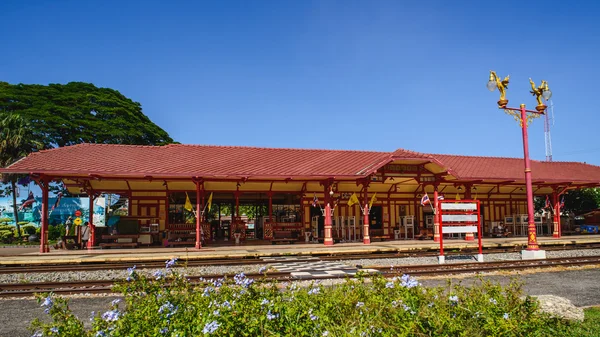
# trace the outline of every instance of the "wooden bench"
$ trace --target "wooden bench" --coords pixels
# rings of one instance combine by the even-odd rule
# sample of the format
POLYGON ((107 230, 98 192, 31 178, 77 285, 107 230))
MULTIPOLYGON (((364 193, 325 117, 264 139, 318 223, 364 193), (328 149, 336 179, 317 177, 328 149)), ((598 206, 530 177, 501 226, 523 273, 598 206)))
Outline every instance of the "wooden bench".
POLYGON ((273 231, 273 238, 270 242, 274 245, 278 242, 287 242, 293 244, 296 240, 297 242, 297 238, 292 238, 292 233, 293 232, 289 231, 275 230, 277 231, 273 231))
POLYGON ((186 245, 195 245, 196 239, 196 234, 182 233, 170 233, 169 236, 167 245, 171 247, 175 246, 186 245))
POLYGON ((369 233, 370 238, 373 239, 379 239, 382 241, 386 241, 384 240, 389 239, 389 235, 385 235, 383 229, 371 229, 369 233))
POLYGON ((139 234, 125 234, 127 235, 119 234, 113 235, 102 235, 102 240, 106 240, 110 242, 104 242, 99 244, 100 248, 111 247, 119 247, 117 248, 128 247, 134 248, 138 247, 138 242, 139 234), (131 242, 119 242, 118 243, 119 239, 131 239, 131 242))

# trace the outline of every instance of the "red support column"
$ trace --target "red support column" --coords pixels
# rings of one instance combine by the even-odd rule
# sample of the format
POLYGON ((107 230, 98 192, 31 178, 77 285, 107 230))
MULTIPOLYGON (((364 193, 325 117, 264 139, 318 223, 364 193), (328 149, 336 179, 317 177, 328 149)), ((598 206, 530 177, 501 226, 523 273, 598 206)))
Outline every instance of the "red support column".
POLYGON ((440 242, 440 232, 439 228, 440 226, 439 207, 438 196, 437 185, 434 185, 433 206, 434 204, 434 242, 440 242))
POLYGON ((95 245, 95 225, 93 224, 94 204, 95 196, 91 193, 89 193, 89 227, 90 235, 89 240, 87 244, 87 248, 90 249, 95 245))
POLYGON ((554 190, 552 195, 554 207, 553 218, 553 238, 560 238, 559 226, 560 220, 560 205, 557 191, 555 190, 554 190))
POLYGON ((201 215, 199 214, 201 210, 201 198, 200 183, 197 181, 195 181, 196 189, 196 239, 195 248, 197 249, 201 249, 202 245, 201 240, 201 215))
POLYGON ((368 205, 369 201, 368 198, 367 185, 365 185, 364 192, 364 201, 365 205, 363 211, 363 244, 370 244, 369 225, 369 210, 370 212, 368 205))
POLYGON ((49 191, 48 186, 49 180, 43 177, 40 181, 42 192, 41 218, 41 232, 40 249, 40 253, 49 253, 48 236, 48 195, 49 191))
POLYGON ((527 202, 528 226, 528 245, 526 250, 531 251, 536 251, 540 249, 537 241, 536 228, 534 221, 534 210, 533 195, 531 170, 528 145, 527 122, 527 114, 524 103, 520 105, 521 115, 522 137, 523 139, 525 175, 526 184, 527 202))

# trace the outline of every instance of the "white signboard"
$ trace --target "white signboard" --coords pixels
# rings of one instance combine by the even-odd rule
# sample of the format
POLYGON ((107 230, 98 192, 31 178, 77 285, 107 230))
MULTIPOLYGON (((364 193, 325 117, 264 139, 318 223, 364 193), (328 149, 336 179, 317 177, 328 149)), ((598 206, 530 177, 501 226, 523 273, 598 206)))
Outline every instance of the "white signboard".
POLYGON ((479 219, 478 218, 476 214, 466 215, 468 214, 442 214, 442 221, 445 222, 475 222, 479 219))
POLYGON ((443 226, 442 229, 443 234, 454 233, 473 233, 477 232, 477 226, 443 226))
POLYGON ((475 203, 441 203, 441 209, 444 210, 471 210, 476 211, 477 209, 477 204, 475 203))

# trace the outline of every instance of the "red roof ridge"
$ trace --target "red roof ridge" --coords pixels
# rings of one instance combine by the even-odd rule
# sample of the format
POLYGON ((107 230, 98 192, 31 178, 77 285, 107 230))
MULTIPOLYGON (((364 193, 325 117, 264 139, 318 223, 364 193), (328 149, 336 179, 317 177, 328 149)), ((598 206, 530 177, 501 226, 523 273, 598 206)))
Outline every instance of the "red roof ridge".
POLYGON ((402 148, 399 148, 392 152, 392 155, 397 152, 402 151, 410 154, 414 154, 417 155, 431 158, 432 155, 431 154, 415 151, 402 148))
MULTIPOLYGON (((434 157, 437 156, 449 156, 456 157, 471 158, 494 159, 503 159, 520 160, 524 159, 521 157, 513 157, 493 156, 471 155, 444 154, 428 154, 434 157)), ((554 163, 575 164, 589 165, 591 166, 600 167, 599 165, 590 164, 585 162, 569 161, 551 161, 551 162, 543 160, 530 159, 531 162, 544 163, 550 164, 554 163)))
POLYGON ((388 154, 392 153, 385 151, 359 150, 330 149, 299 148, 273 147, 250 146, 228 145, 221 145, 199 144, 169 144, 165 147, 199 147, 222 148, 250 149, 280 150, 306 151, 332 152, 358 153, 371 153, 388 154))

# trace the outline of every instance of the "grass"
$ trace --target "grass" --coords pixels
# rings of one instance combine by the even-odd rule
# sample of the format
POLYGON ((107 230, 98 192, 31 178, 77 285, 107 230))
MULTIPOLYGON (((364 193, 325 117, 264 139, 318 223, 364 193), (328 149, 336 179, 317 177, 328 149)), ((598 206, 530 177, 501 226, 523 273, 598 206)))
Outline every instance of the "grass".
POLYGON ((588 336, 600 336, 600 307, 592 307, 584 310, 585 316, 584 322, 579 325, 573 327, 572 331, 571 329, 572 336, 579 336, 583 337, 588 336))

